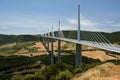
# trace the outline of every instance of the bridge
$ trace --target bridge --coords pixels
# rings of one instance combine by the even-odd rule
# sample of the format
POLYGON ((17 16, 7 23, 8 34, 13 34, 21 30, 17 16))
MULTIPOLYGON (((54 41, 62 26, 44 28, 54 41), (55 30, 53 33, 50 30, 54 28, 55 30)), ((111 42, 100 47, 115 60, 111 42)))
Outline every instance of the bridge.
POLYGON ((50 33, 49 31, 46 33, 42 35, 41 36, 41 40, 47 51, 50 53, 51 57, 51 64, 54 64, 54 48, 53 50, 54 43, 53 45, 54 41, 54 40, 58 40, 58 62, 61 62, 61 41, 65 41, 75 43, 76 45, 76 62, 75 66, 77 67, 78 66, 82 63, 82 50, 81 45, 85 45, 94 47, 105 50, 111 51, 116 53, 120 53, 120 45, 111 43, 103 34, 99 32, 95 32, 91 34, 87 35, 90 37, 87 37, 87 40, 82 40, 81 36, 80 23, 80 5, 78 5, 78 28, 77 32, 76 36, 77 34, 77 39, 70 38, 66 38, 62 36, 64 35, 61 33, 63 33, 60 29, 60 20, 59 23, 58 31, 54 32, 56 31, 53 31, 53 27, 52 26, 52 30, 50 33), (49 44, 51 41, 51 52, 49 49, 49 44), (48 41, 45 40, 47 39, 48 41), (56 34, 58 35, 55 35, 56 34))

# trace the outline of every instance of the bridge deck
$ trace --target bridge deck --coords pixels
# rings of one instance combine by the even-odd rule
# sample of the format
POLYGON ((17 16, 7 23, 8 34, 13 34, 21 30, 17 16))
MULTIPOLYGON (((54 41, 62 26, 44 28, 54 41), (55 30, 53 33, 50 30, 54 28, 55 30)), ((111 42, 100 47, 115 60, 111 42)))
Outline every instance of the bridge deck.
POLYGON ((71 42, 81 44, 91 46, 101 49, 110 51, 118 53, 120 53, 120 46, 118 44, 118 47, 114 46, 113 45, 113 44, 104 43, 91 41, 83 41, 85 40, 78 41, 74 39, 62 38, 52 37, 48 37, 46 38, 51 38, 55 39, 60 40, 71 42))

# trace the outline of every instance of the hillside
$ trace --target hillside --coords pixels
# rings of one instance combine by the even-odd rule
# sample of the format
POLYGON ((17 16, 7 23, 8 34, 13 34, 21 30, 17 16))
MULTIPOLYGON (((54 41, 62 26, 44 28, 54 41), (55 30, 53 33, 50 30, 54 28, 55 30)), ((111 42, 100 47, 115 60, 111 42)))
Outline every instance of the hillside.
MULTIPOLYGON (((32 35, 6 35, 0 34, 0 45, 9 43, 18 42, 34 41, 39 41, 39 34, 38 36, 32 35)), ((120 36, 120 31, 116 32, 110 33, 101 32, 99 32, 107 38, 107 39, 113 43, 117 43, 120 44, 120 38, 119 34, 120 36)), ((69 30, 67 31, 68 30, 64 31, 63 32, 65 38, 69 38, 76 39, 77 37, 77 31, 73 30, 69 30)), ((86 31, 81 31, 81 39, 83 40, 87 40, 92 41, 92 39, 90 39, 90 35, 94 34, 96 32, 86 31)), ((55 36, 57 36, 57 32, 55 32, 55 36)))
POLYGON ((78 74, 81 76, 77 76, 71 80, 97 80, 95 79, 100 80, 119 80, 120 78, 119 73, 120 75, 120 68, 119 70, 120 66, 120 65, 116 65, 112 63, 104 63, 106 64, 99 65, 91 69, 90 69, 87 71, 81 74, 78 74))
MULTIPOLYGON (((62 41, 61 44, 61 48, 62 52, 61 54, 62 62, 64 63, 57 63, 57 41, 54 41, 55 59, 56 64, 51 66, 49 66, 50 64, 50 57, 43 46, 41 42, 39 42, 39 36, 31 35, 0 35, 0 42, 1 40, 0 49, 0 64, 1 62, 0 69, 1 69, 0 74, 0 79, 3 80, 47 80, 68 80, 72 79, 76 80, 82 77, 83 78, 90 80, 92 79, 90 77, 94 78, 98 77, 103 79, 104 78, 105 80, 105 77, 102 77, 109 73, 112 72, 108 77, 106 80, 112 77, 116 76, 116 75, 111 76, 114 74, 114 70, 118 70, 117 69, 120 63, 120 60, 117 60, 118 55, 114 54, 112 54, 112 55, 98 49, 88 46, 83 45, 82 47, 83 51, 82 55, 83 57, 83 64, 76 68, 74 67, 75 65, 75 49, 76 45, 73 43, 66 42, 62 41), (98 70, 95 69, 97 68, 95 67, 99 65, 101 67, 97 67, 98 70), (108 64, 107 69, 104 65, 108 64), (109 67, 109 64, 106 62, 111 62, 109 67), (98 75, 93 75, 96 74, 96 71, 98 75), (83 77, 86 75, 88 77, 83 77), (102 74, 102 76, 99 74, 102 73, 102 74), (103 71, 103 73, 102 72, 100 71, 103 71), (103 74, 104 73, 105 71, 105 74, 103 74), (109 68, 109 72, 108 71, 109 68)), ((114 39, 111 38, 114 44, 115 43, 119 43, 119 36, 120 32, 116 32, 112 33, 101 33, 107 37, 111 37, 111 35, 115 36, 113 37, 114 39)), ((76 37, 76 31, 63 31, 63 32, 65 35, 65 37, 69 38, 71 37, 75 39, 76 37)), ((81 33, 83 37, 84 36, 88 37, 89 34, 93 34, 95 32, 82 31, 81 33)), ((117 74, 117 77, 116 79, 119 78, 117 74)), ((55 35, 57 35, 56 32, 55 35)))
POLYGON ((31 35, 6 35, 0 34, 0 45, 11 43, 16 42, 21 42, 34 41, 39 41, 39 36, 31 35))

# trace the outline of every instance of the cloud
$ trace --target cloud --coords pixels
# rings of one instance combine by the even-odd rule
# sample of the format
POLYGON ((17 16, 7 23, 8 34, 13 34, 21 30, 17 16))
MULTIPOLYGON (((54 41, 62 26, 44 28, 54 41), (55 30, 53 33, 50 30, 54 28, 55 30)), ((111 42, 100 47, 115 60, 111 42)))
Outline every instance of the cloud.
POLYGON ((16 20, 8 21, 2 21, 0 22, 0 26, 8 26, 8 27, 12 26, 15 27, 13 26, 20 27, 18 26, 25 27, 35 27, 33 28, 37 27, 42 26, 49 23, 46 22, 33 20, 31 21, 30 21, 23 19, 24 20, 20 20, 14 21, 16 20))
POLYGON ((112 26, 117 27, 119 27, 120 29, 120 24, 118 23, 114 24, 112 24, 112 26))
POLYGON ((51 26, 52 26, 53 23, 57 23, 55 22, 56 18, 55 16, 51 17, 53 16, 34 16, 30 17, 32 16, 26 16, 28 17, 23 16, 19 15, 21 16, 11 16, 13 17, 10 16, 6 17, 6 16, 1 19, 0 17, 0 28, 1 32, 0 33, 5 32, 3 33, 13 34, 28 33, 42 33, 47 32, 48 28, 51 26))
MULTIPOLYGON (((81 26, 81 30, 93 31, 97 31, 108 32, 112 32, 120 30, 120 23, 118 22, 117 24, 117 20, 115 23, 115 21, 107 20, 105 22, 105 20, 97 22, 92 20, 88 19, 82 15, 81 16, 81 21, 80 22, 81 26)), ((68 19, 68 23, 72 25, 77 26, 78 22, 78 20, 76 19, 68 19)))
POLYGON ((119 27, 120 29, 120 23, 117 23, 113 21, 108 20, 110 21, 106 21, 105 20, 104 25, 107 25, 113 27, 119 27))
POLYGON ((112 24, 114 22, 109 20, 108 21, 104 21, 105 24, 112 24))
MULTIPOLYGON (((80 25, 81 23, 81 28, 82 30, 95 31, 99 31, 101 29, 96 28, 101 25, 102 25, 102 24, 95 22, 86 18, 82 15, 81 14, 80 25)), ((68 23, 72 25, 77 26, 78 22, 78 20, 76 19, 68 19, 68 23)), ((77 28, 76 27, 76 29, 77 29, 77 28)))
POLYGON ((9 28, 5 26, 1 26, 0 29, 0 30, 4 30, 9 29, 9 28))
MULTIPOLYGON (((80 23, 82 26, 89 27, 94 27, 98 25, 99 24, 87 19, 83 16, 81 16, 81 20, 80 23)), ((78 24, 78 20, 76 19, 68 19, 68 22, 73 25, 77 25, 78 24)))
POLYGON ((81 20, 81 25, 90 27, 94 27, 98 24, 93 22, 92 22, 89 20, 81 20))
MULTIPOLYGON (((54 31, 58 30, 58 20, 61 18, 61 30, 76 30, 77 28, 78 20, 73 18, 69 19, 68 17, 62 17, 59 18, 55 16, 41 16, 43 15, 39 16, 38 15, 36 16, 23 16, 19 15, 21 16, 8 16, 1 18, 0 19, 0 31, 1 29, 0 33, 4 33, 4 32, 9 34, 9 33, 13 34, 28 33, 43 33, 48 32, 48 28, 49 28, 51 32, 52 24, 54 27, 54 31)), ((112 26, 119 28, 120 28, 120 24, 118 23, 113 22, 115 21, 109 21, 111 20, 105 21, 97 22, 86 18, 85 16, 81 15, 81 28, 82 30, 95 31, 108 31, 106 32, 113 30, 113 28, 110 29, 109 27, 114 27, 112 26)), ((114 28, 115 31, 120 30, 114 28)))
POLYGON ((75 19, 68 19, 68 22, 73 25, 77 25, 77 20, 75 19))

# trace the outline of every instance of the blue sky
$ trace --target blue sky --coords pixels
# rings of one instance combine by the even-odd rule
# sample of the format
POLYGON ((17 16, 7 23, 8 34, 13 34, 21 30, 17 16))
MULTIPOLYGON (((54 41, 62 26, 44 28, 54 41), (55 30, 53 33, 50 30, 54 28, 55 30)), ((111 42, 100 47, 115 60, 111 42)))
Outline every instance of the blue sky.
POLYGON ((58 28, 58 22, 60 19, 61 23, 61 29, 67 30, 70 29, 77 29, 77 7, 79 3, 81 7, 81 28, 82 30, 97 31, 111 32, 116 31, 120 31, 120 0, 0 0, 0 33, 5 34, 40 34, 48 31, 48 27, 51 32, 51 28, 52 24, 54 26, 54 30, 57 30, 58 28))

